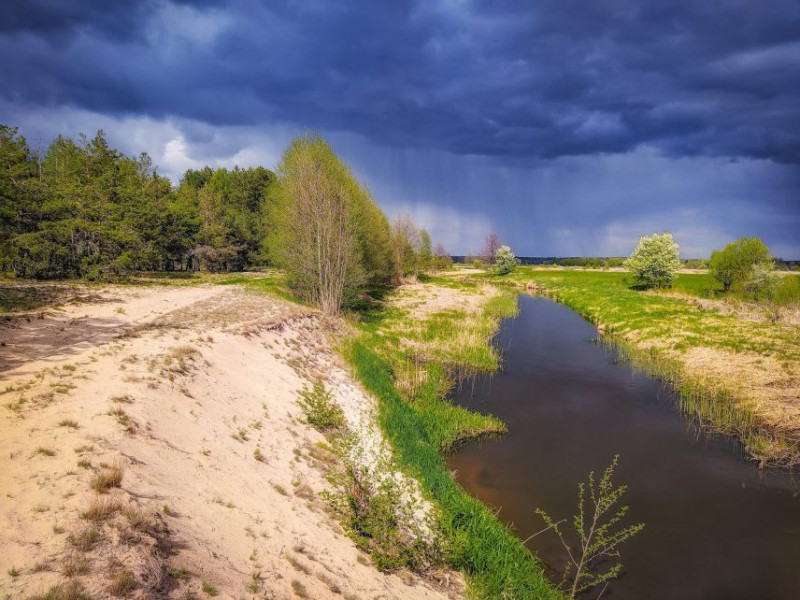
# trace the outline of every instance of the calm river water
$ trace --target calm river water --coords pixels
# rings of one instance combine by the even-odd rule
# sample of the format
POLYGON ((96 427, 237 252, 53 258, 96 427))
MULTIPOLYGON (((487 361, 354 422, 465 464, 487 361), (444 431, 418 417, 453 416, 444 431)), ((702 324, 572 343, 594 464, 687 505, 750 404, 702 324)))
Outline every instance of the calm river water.
MULTIPOLYGON (((464 386, 453 396, 456 403, 501 417, 508 424, 508 433, 499 439, 467 445, 448 459, 448 466, 457 472, 457 479, 470 493, 499 510, 499 518, 512 525, 522 540, 544 527, 533 509, 540 506, 556 519, 573 516, 577 500, 577 482, 584 480, 591 469, 601 473, 616 452, 621 456, 615 480, 630 486, 624 500, 630 507, 630 522, 645 521, 645 530, 621 549, 625 574, 611 585, 602 598, 662 600, 800 600, 800 478, 783 473, 761 472, 743 457, 741 449, 734 441, 699 435, 676 410, 672 392, 656 380, 615 360, 614 352, 595 342, 597 330, 573 311, 546 298, 520 296, 520 316, 505 321, 495 341, 504 353, 504 372, 464 386)), ((527 543, 559 576, 564 552, 554 533, 548 531, 527 543)))

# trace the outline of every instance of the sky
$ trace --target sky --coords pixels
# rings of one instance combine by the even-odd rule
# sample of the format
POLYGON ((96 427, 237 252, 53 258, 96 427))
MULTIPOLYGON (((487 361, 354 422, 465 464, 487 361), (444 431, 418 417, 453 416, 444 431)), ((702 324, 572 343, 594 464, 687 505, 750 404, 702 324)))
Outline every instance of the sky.
POLYGON ((372 193, 389 217, 408 212, 453 254, 476 253, 492 229, 521 256, 616 256, 629 254, 641 234, 671 231, 687 257, 703 257, 739 236, 760 236, 780 258, 800 259, 800 3, 795 0, 602 0, 459 0, 359 1, 5 0, 0 25, 0 122, 18 127, 32 147, 45 147, 58 133, 72 137, 102 128, 114 146, 129 154, 150 153, 162 173, 177 183, 185 169, 205 166, 276 166, 290 139, 309 130, 323 135, 372 193))

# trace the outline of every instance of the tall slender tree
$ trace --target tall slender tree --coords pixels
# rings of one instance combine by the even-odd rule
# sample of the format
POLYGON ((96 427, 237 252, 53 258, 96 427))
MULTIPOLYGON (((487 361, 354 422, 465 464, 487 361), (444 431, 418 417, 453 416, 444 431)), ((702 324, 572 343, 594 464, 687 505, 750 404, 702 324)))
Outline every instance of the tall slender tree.
POLYGON ((274 189, 274 207, 272 212, 275 224, 270 240, 271 252, 277 264, 285 269, 291 286, 301 296, 316 303, 328 314, 337 314, 343 303, 366 280, 358 250, 355 190, 358 186, 348 168, 340 162, 329 145, 318 135, 306 135, 294 140, 283 156, 278 169, 278 184, 274 189))

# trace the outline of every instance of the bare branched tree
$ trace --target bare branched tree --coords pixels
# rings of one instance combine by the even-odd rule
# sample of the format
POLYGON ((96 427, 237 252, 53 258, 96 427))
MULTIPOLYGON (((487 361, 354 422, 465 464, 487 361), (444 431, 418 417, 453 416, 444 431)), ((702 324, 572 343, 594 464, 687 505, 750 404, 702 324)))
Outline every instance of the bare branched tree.
POLYGON ((497 250, 502 246, 502 242, 496 232, 492 231, 486 236, 483 248, 481 249, 480 256, 484 263, 489 265, 495 262, 497 250))

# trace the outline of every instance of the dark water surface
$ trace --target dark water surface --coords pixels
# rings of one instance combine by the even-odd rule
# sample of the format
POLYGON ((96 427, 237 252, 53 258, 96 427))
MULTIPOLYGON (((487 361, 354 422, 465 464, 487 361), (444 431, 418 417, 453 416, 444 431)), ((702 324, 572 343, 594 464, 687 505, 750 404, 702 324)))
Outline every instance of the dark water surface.
MULTIPOLYGON (((783 600, 800 599, 800 484, 797 476, 773 472, 763 473, 743 458, 741 447, 729 440, 698 435, 676 411, 673 393, 654 379, 615 360, 614 352, 594 342, 598 331, 574 312, 547 299, 520 296, 520 316, 504 321, 495 342, 504 352, 504 372, 465 386, 453 396, 456 403, 499 416, 507 422, 508 434, 497 440, 467 445, 447 460, 462 486, 485 503, 500 509, 499 518, 512 524, 522 540, 544 527, 533 509, 541 507, 557 520, 575 514, 578 482, 584 480, 591 469, 601 473, 616 452, 621 456, 615 479, 630 486, 624 500, 630 507, 630 522, 645 521, 646 529, 622 548, 625 575, 611 585, 602 598, 662 600, 783 600)), ((528 545, 550 566, 561 571, 563 550, 552 531, 533 538, 528 545)))

